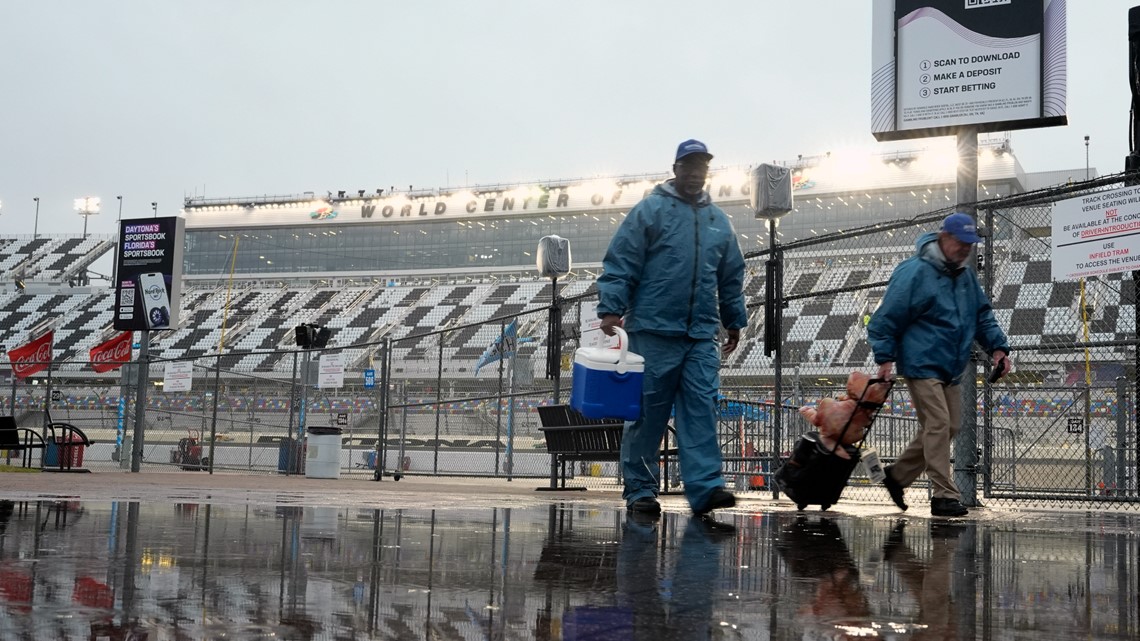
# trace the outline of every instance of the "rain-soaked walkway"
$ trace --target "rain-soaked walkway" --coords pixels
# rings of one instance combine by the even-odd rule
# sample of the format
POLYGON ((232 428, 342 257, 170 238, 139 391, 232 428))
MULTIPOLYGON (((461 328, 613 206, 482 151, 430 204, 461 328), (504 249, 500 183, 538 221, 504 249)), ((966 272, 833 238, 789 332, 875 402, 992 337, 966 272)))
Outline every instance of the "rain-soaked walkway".
POLYGON ((834 512, 797 514, 786 502, 750 501, 718 515, 735 533, 690 518, 678 497, 666 497, 666 514, 659 520, 628 519, 613 492, 535 493, 529 484, 410 478, 398 483, 166 474, 57 476, 40 474, 0 474, 0 640, 399 639, 689 640, 694 639, 1137 639, 1140 517, 1132 514, 979 511, 974 519, 932 521, 917 506, 904 518, 888 506, 840 503, 834 512))

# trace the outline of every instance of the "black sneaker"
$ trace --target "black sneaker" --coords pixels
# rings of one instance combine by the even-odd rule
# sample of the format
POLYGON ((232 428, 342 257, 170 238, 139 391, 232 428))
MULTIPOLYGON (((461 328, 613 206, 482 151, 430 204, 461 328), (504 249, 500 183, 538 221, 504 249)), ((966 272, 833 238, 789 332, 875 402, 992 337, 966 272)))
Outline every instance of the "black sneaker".
POLYGON ((961 517, 968 515, 968 509, 960 503, 959 499, 949 498, 936 498, 931 498, 931 515, 941 517, 961 517))
POLYGON ((698 516, 702 516, 716 509, 734 507, 736 502, 735 496, 722 487, 719 487, 713 490, 707 503, 702 509, 694 509, 693 513, 698 516))
POLYGON ((892 500, 901 511, 906 511, 908 507, 904 499, 904 488, 893 478, 890 466, 884 468, 885 476, 883 483, 889 494, 892 500))
POLYGON ((661 506, 657 499, 651 496, 640 498, 634 501, 627 506, 627 510, 632 512, 644 514, 659 515, 662 511, 661 506))

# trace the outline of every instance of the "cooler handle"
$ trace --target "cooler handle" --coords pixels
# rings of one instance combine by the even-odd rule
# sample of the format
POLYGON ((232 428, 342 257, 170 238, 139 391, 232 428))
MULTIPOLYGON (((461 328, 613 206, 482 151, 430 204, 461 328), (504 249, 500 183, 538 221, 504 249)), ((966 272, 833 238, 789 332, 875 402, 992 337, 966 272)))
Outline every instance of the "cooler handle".
POLYGON ((619 359, 615 371, 619 374, 625 374, 628 368, 626 364, 628 351, 628 336, 624 329, 619 326, 613 327, 619 339, 619 350, 620 348, 619 359))

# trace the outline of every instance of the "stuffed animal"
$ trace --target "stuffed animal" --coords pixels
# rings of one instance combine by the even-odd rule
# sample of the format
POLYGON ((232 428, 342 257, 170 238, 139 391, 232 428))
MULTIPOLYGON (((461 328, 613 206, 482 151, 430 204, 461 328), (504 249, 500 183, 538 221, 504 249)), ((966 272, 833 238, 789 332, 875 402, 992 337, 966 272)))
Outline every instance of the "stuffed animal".
POLYGON ((844 427, 852 417, 858 407, 854 400, 838 400, 830 398, 823 398, 816 407, 803 406, 799 411, 810 423, 818 428, 821 442, 830 452, 833 448, 836 454, 843 458, 850 458, 843 448, 835 448, 836 443, 842 438, 842 443, 846 445, 854 444, 862 438, 863 429, 853 424, 844 432, 844 427))
POLYGON ((818 428, 821 442, 829 451, 835 449, 835 453, 843 458, 850 458, 843 448, 834 448, 837 442, 847 445, 852 445, 863 439, 867 428, 873 419, 874 409, 870 407, 860 407, 858 402, 861 397, 865 403, 881 404, 885 402, 889 386, 885 383, 877 383, 868 388, 871 377, 864 373, 856 371, 849 375, 845 392, 836 399, 824 398, 815 407, 807 406, 801 407, 799 411, 810 423, 818 428))
MULTIPOLYGON (((878 406, 885 402, 890 386, 886 383, 877 383, 868 387, 871 377, 864 373, 856 371, 850 374, 846 386, 846 398, 858 402, 861 398, 864 404, 871 403, 878 406)), ((852 428, 861 433, 872 422, 875 409, 867 406, 859 406, 852 415, 852 428)))

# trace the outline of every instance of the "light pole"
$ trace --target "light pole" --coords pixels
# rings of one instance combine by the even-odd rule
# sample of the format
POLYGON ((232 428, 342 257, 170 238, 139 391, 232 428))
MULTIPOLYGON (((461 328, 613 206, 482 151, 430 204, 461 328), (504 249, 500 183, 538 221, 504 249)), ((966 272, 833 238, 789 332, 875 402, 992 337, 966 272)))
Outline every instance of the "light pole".
POLYGON ((1090 179, 1089 160, 1089 145, 1090 137, 1087 135, 1084 136, 1084 141, 1086 149, 1086 181, 1090 179))
POLYGON ((116 241, 115 246, 115 253, 116 251, 114 262, 112 265, 112 285, 117 282, 117 268, 119 257, 120 245, 121 239, 119 235, 121 230, 121 217, 123 201, 123 197, 119 194, 116 198, 118 202, 118 212, 117 223, 115 231, 115 237, 116 241))
POLYGON ((34 239, 38 238, 38 220, 40 197, 34 197, 35 207, 34 229, 33 236, 34 239))
POLYGON ((84 217, 84 223, 83 238, 87 238, 87 225, 89 216, 99 214, 101 209, 101 199, 97 197, 87 197, 74 199, 74 208, 77 213, 84 217))
POLYGON ((154 212, 154 217, 157 217, 157 202, 152 202, 151 204, 153 212, 154 212))

